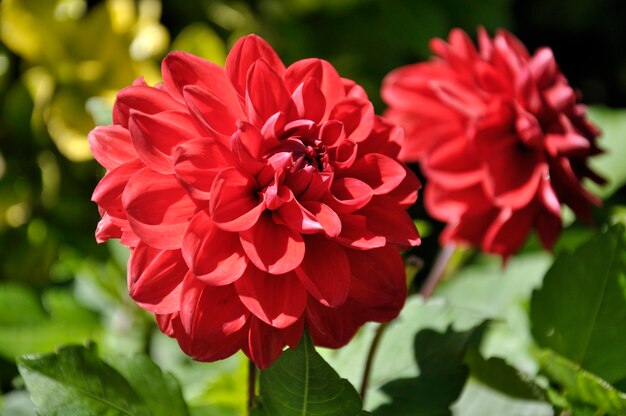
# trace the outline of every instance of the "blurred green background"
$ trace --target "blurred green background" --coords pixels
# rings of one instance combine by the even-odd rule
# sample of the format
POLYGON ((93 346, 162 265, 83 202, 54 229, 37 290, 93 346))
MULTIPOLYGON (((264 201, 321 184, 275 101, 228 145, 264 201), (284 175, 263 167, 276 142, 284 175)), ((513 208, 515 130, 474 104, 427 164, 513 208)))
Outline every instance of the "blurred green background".
MULTIPOLYGON (((286 63, 313 56, 330 60, 341 74, 363 85, 380 112, 383 108, 378 92, 383 76, 395 67, 429 58, 428 40, 434 37, 445 37, 452 27, 461 27, 473 34, 477 26, 512 29, 530 49, 549 44, 569 81, 581 89, 586 103, 626 107, 626 3, 618 0, 581 0, 564 5, 560 0, 262 0, 252 1, 180 0, 1 0, 0 9, 0 337, 0 415, 31 414, 27 394, 23 391, 14 361, 16 355, 53 350, 59 344, 95 339, 104 353, 147 352, 162 367, 180 377, 186 399, 196 408, 195 413, 234 414, 243 410, 245 387, 239 382, 244 371, 239 357, 203 368, 180 354, 174 342, 157 333, 152 318, 135 306, 126 293, 125 272, 127 250, 114 242, 98 246, 93 235, 99 215, 89 196, 104 171, 91 157, 85 134, 96 125, 110 123, 110 110, 116 91, 143 75, 149 83, 159 82, 159 62, 170 49, 185 50, 222 64, 229 47, 241 36, 254 31, 269 40, 286 63)), ((429 265, 437 245, 437 225, 417 253, 429 265)), ((425 216, 418 205, 416 215, 425 216)))

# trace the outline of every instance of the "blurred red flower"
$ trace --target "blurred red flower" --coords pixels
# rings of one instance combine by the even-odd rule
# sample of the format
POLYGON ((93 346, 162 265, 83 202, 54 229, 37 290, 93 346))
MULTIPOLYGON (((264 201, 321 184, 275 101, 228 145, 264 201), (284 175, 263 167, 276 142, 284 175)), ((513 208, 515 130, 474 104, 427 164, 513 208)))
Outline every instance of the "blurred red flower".
POLYGON ((419 161, 427 182, 425 189, 425 206, 431 216, 446 223, 441 243, 452 241, 467 243, 508 258, 524 243, 531 229, 535 228, 544 247, 551 250, 561 231, 561 203, 568 205, 580 217, 590 221, 590 203, 598 204, 602 202, 582 187, 581 180, 586 177, 597 182, 604 182, 587 165, 588 157, 600 153, 595 141, 600 132, 585 117, 585 107, 577 102, 576 94, 560 71, 549 48, 540 48, 532 57, 518 39, 502 29, 492 40, 482 28, 478 32, 479 50, 462 30, 455 29, 450 34, 448 43, 438 38, 431 41, 431 48, 437 56, 431 61, 402 67, 391 72, 384 81, 382 95, 389 107, 385 116, 404 127, 407 139, 399 157, 406 161, 419 161))
POLYGON ((113 111, 113 125, 94 129, 90 135, 91 148, 97 160, 108 170, 92 195, 103 216, 96 233, 98 242, 117 237, 131 249, 128 276, 129 293, 141 307, 156 314, 161 331, 176 338, 184 351, 197 360, 210 361, 226 358, 241 349, 260 367, 266 367, 276 360, 286 345, 295 346, 306 324, 316 344, 337 348, 348 342, 358 327, 367 321, 388 321, 398 315, 406 295, 404 267, 398 248, 419 244, 419 236, 405 209, 416 200, 419 183, 415 175, 396 160, 403 139, 402 130, 377 116, 363 89, 352 81, 341 78, 327 61, 307 58, 286 68, 274 51, 263 39, 253 35, 240 39, 228 56, 225 69, 192 55, 174 51, 162 61, 163 83, 150 88, 141 80, 119 92, 113 111))

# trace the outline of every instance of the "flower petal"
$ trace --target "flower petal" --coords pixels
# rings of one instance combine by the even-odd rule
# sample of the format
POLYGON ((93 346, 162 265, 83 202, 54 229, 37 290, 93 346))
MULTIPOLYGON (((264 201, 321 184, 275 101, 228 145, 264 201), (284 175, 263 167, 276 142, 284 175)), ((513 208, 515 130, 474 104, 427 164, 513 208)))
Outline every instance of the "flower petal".
POLYGON ((163 61, 161 67, 165 86, 172 96, 182 103, 184 103, 183 92, 184 87, 190 85, 194 85, 205 89, 220 100, 228 108, 236 108, 239 104, 237 94, 226 74, 225 70, 221 67, 204 59, 191 54, 179 51, 175 51, 168 54, 163 61))
POLYGON ((160 250, 150 247, 144 243, 140 243, 132 251, 129 263, 128 278, 128 287, 130 296, 143 308, 155 314, 170 314, 176 312, 180 309, 180 295, 183 280, 188 270, 179 250, 160 250))
POLYGON ((275 275, 264 272, 254 267, 249 267, 242 277, 235 282, 235 286, 242 302, 254 315, 269 325, 276 328, 285 328, 292 325, 298 320, 305 310, 307 298, 307 292, 293 272, 283 275, 275 275))
POLYGON ((322 236, 316 235, 304 236, 306 247, 306 252, 301 264, 295 271, 304 286, 312 296, 324 305, 331 307, 336 307, 342 304, 347 297, 350 287, 350 276, 351 272, 347 254, 342 246, 322 236))
POLYGON ((233 285, 217 286, 207 285, 190 272, 185 276, 182 287, 180 316, 182 324, 186 331, 191 337, 204 338, 217 335, 226 336, 237 332, 246 324, 249 312, 241 302, 233 285))
POLYGON ((379 310, 379 312, 386 311, 390 314, 385 320, 394 319, 403 307, 406 296, 407 289, 404 265, 399 251, 393 244, 388 246, 365 251, 350 251, 349 258, 352 275, 350 297, 360 303, 379 310))
POLYGON ((358 178, 369 185, 375 195, 386 194, 396 188, 402 182, 406 175, 405 168, 398 162, 386 156, 376 153, 371 153, 365 155, 357 161, 346 173, 347 176, 358 178))
POLYGON ((149 115, 171 110, 180 111, 185 111, 184 105, 173 99, 167 91, 148 86, 144 83, 127 87, 118 92, 113 109, 113 123, 128 129, 128 124, 131 110, 149 115))
POLYGON ((206 211, 199 211, 191 220, 186 229, 182 244, 182 253, 187 264, 198 279, 209 285, 220 286, 229 284, 240 278, 246 269, 248 262, 240 243, 238 234, 221 230, 215 225, 206 211))
POLYGON ((90 132, 88 136, 89 145, 94 156, 97 161, 108 170, 111 170, 138 157, 137 156, 132 144, 130 135, 128 130, 120 126, 114 125, 102 126, 97 127, 90 132))
POLYGON ((341 79, 334 67, 327 61, 315 58, 311 58, 298 61, 289 66, 286 71, 284 77, 285 83, 290 93, 292 93, 304 82, 308 79, 315 79, 319 86, 320 90, 325 98, 325 110, 322 119, 328 118, 331 110, 337 103, 345 97, 345 93, 341 79))
POLYGON ((251 262, 259 269, 276 275, 286 273, 293 270, 300 265, 305 254, 305 245, 301 235, 285 226, 280 224, 275 223, 268 212, 259 218, 257 223, 251 228, 245 231, 240 232, 240 240, 244 250, 251 262), (271 240, 271 244, 267 243, 271 240))
POLYGON ((286 111, 290 102, 290 98, 282 79, 264 60, 257 60, 250 68, 247 79, 246 97, 247 111, 250 118, 257 127, 260 129, 271 116, 280 111, 286 111))
POLYGON ((189 85, 184 87, 183 92, 183 96, 191 114, 204 129, 218 137, 223 136, 229 137, 236 129, 236 120, 246 118, 238 102, 234 107, 230 107, 225 103, 209 91, 196 85, 189 85))
POLYGON ((377 235, 385 236, 387 242, 403 246, 415 246, 420 244, 421 240, 415 225, 406 211, 398 206, 393 200, 386 196, 380 195, 373 197, 370 203, 358 212, 366 217, 368 229, 377 235))
POLYGON ((258 192, 258 186, 253 178, 235 168, 226 168, 218 173, 213 182, 211 190, 210 211, 213 221, 222 229, 228 231, 240 231, 247 230, 254 226, 265 209, 265 205, 264 201, 259 199, 258 192))
POLYGON ((337 120, 343 123, 347 139, 358 143, 367 139, 373 128, 375 120, 374 108, 371 102, 362 99, 351 97, 344 99, 334 106, 329 117, 332 120, 337 120))
POLYGON ((176 145, 188 140, 198 134, 190 118, 186 113, 169 111, 153 115, 148 115, 131 111, 129 127, 133 145, 142 161, 154 170, 164 174, 173 173, 173 164, 171 156, 176 145))
POLYGON ((327 197, 326 203, 337 213, 349 213, 357 210, 369 203, 373 195, 373 189, 367 184, 359 179, 348 177, 336 179, 331 186, 331 192, 327 197))
POLYGON ((257 35, 249 35, 239 39, 230 52, 226 60, 226 72, 235 88, 242 97, 245 96, 246 82, 249 69, 257 60, 261 59, 281 77, 285 69, 284 65, 272 47, 265 41, 257 35))
POLYGON ((339 235, 342 229, 342 224, 338 215, 327 205, 317 201, 302 201, 302 206, 315 216, 316 220, 322 227, 328 237, 333 238, 339 235))
POLYGON ((161 175, 148 168, 144 168, 135 174, 128 182, 123 194, 122 201, 131 227, 140 239, 150 246, 165 250, 180 249, 185 227, 197 210, 197 207, 177 181, 175 175, 161 175))
POLYGON ((203 200, 209 200, 211 188, 215 178, 220 171, 226 168, 234 166, 236 162, 230 150, 226 147, 212 138, 204 137, 190 140, 180 144, 174 151, 173 158, 174 170, 178 179, 193 198, 203 200))

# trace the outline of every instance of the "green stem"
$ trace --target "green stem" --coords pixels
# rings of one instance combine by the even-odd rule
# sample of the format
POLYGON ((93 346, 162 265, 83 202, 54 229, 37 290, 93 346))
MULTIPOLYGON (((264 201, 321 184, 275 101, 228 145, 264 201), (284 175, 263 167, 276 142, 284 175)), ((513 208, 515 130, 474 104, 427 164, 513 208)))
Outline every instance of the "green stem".
POLYGON ((252 360, 248 360, 248 400, 247 402, 248 414, 250 414, 250 409, 253 408, 256 389, 255 390, 256 382, 256 366, 252 360))
POLYGON ((388 323, 381 323, 378 327, 371 344, 367 357, 363 374, 362 381, 360 389, 360 394, 362 401, 364 401, 368 387, 370 375, 375 355, 381 340, 383 334, 388 326, 388 323))
MULTIPOLYGON (((437 256, 435 262, 420 291, 421 296, 425 299, 430 297, 444 273, 450 261, 455 250, 455 245, 451 244, 443 247, 437 256)), ((379 325, 373 339, 367 356, 360 389, 360 396, 364 402, 367 391, 371 372, 375 355, 383 335, 389 323, 379 325)))

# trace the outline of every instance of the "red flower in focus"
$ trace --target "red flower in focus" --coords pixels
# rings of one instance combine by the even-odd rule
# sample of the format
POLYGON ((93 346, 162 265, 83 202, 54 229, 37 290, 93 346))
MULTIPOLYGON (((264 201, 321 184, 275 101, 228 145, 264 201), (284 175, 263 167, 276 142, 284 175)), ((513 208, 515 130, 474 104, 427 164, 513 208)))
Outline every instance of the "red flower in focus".
POLYGON ((585 106, 576 103, 576 94, 558 68, 550 48, 541 48, 531 57, 525 47, 510 33, 501 30, 492 40, 481 27, 478 51, 467 35, 458 29, 452 31, 448 43, 440 39, 433 40, 430 47, 438 56, 431 61, 398 68, 386 77, 382 91, 383 98, 389 105, 388 118, 404 127, 407 139, 399 157, 406 161, 419 161, 428 182, 425 189, 425 206, 432 217, 447 223, 442 236, 443 243, 450 241, 465 242, 508 257, 522 245, 532 228, 536 229, 544 247, 550 250, 561 232, 561 203, 567 204, 579 216, 590 221, 590 203, 599 205, 601 201, 580 186, 585 176, 597 182, 604 181, 587 167, 587 158, 600 152, 594 142, 600 131, 585 119, 585 106))
POLYGON ((259 367, 268 367, 287 345, 296 345, 306 324, 316 344, 335 348, 345 344, 365 321, 387 321, 397 316, 406 296, 404 269, 398 248, 419 244, 419 236, 405 209, 416 200, 419 183, 414 175, 396 160, 403 139, 401 130, 376 115, 362 87, 340 77, 328 62, 317 59, 301 60, 286 68, 271 47, 257 36, 242 37, 229 54, 225 69, 189 54, 174 51, 162 61, 163 83, 150 88, 142 80, 119 92, 113 111, 113 125, 92 130, 89 141, 96 159, 108 170, 92 195, 103 216, 96 233, 98 242, 117 237, 131 249, 128 277, 129 293, 141 307, 156 314, 161 331, 177 339, 183 351, 198 360, 211 361, 227 357, 242 349, 259 367))

